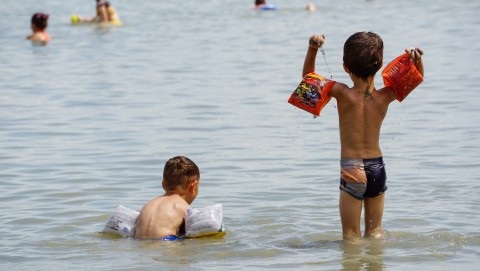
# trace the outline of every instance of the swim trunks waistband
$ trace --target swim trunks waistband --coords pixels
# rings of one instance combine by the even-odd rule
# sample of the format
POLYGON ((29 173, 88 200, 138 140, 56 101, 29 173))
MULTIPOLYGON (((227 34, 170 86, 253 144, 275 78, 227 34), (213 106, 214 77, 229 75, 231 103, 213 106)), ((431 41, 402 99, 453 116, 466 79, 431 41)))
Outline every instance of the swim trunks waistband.
POLYGON ((173 235, 169 235, 169 236, 162 237, 161 240, 164 241, 173 241, 180 240, 181 238, 177 236, 173 235))

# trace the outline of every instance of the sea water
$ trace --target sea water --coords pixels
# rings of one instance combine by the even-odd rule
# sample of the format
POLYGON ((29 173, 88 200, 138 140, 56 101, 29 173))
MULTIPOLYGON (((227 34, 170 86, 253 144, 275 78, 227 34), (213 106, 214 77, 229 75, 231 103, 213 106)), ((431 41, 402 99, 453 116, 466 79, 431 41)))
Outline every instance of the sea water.
MULTIPOLYGON (((0 207, 0 270, 420 270, 476 270, 480 262, 479 159, 479 94, 477 90, 480 53, 480 2, 472 0, 448 1, 314 1, 318 11, 309 14, 304 8, 308 2, 280 0, 270 1, 279 7, 278 11, 255 12, 251 1, 174 1, 154 0, 136 1, 112 0, 123 22, 123 27, 73 26, 68 23, 72 14, 89 16, 94 14, 94 1, 27 0, 23 1, 1 1, 0 32, 0 207), (356 31, 373 31, 382 36, 385 46, 384 65, 412 45, 424 49, 425 81, 401 103, 392 102, 382 130, 381 141, 388 177, 383 225, 387 232, 385 239, 354 245, 343 242, 338 212, 339 158, 338 120, 334 99, 315 120, 286 101, 299 82, 309 37, 316 33, 326 35, 325 49, 328 68, 320 55, 317 61, 317 72, 327 76, 330 68, 334 80, 351 84, 342 67, 343 42, 356 31), (139 210, 147 200, 161 194, 162 169, 166 159, 176 155, 187 155, 201 168, 200 193, 193 206, 198 207, 222 203, 227 234, 222 238, 203 238, 174 242, 142 241, 99 234, 117 204, 139 210), (24 38, 30 33, 30 16, 37 11, 50 13, 48 31, 54 39, 46 46, 34 46, 24 38)), ((376 78, 377 88, 383 84, 379 73, 376 78)))

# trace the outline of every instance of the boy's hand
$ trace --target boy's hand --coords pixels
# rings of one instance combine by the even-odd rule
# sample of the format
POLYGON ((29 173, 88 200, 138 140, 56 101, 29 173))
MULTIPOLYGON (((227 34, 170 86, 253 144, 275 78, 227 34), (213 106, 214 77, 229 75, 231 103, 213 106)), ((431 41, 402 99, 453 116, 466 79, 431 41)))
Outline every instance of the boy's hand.
POLYGON ((419 48, 410 47, 405 50, 405 51, 409 56, 411 60, 415 63, 418 63, 420 61, 424 51, 419 48))
POLYGON ((309 46, 316 49, 321 48, 325 40, 325 35, 321 34, 323 35, 314 35, 310 37, 309 42, 309 46))

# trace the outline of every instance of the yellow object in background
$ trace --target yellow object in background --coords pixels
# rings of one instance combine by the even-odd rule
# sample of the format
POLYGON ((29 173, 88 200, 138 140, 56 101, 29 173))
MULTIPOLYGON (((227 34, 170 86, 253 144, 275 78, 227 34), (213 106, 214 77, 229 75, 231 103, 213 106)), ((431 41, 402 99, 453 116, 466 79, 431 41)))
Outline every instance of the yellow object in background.
POLYGON ((71 23, 74 24, 79 23, 80 21, 80 17, 76 15, 72 15, 71 18, 71 23))
POLYGON ((109 22, 109 23, 116 26, 121 26, 122 24, 122 23, 119 19, 115 19, 109 22))
MULTIPOLYGON (((87 23, 88 24, 96 23, 98 22, 92 21, 82 21, 80 17, 80 16, 74 14, 74 15, 71 16, 71 24, 83 24, 87 23)), ((118 19, 117 19, 112 20, 112 21, 104 23, 98 23, 101 24, 103 26, 121 26, 122 24, 122 22, 118 19)))

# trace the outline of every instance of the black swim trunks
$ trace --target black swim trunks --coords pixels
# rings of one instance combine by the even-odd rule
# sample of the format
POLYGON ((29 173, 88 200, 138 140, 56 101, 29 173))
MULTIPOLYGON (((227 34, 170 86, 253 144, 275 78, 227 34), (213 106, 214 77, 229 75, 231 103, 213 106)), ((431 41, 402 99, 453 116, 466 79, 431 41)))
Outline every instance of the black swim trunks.
POLYGON ((385 165, 383 161, 383 157, 377 157, 379 158, 367 159, 341 159, 340 163, 341 167, 340 190, 344 191, 356 198, 362 200, 367 197, 372 198, 382 194, 387 190, 386 181, 387 177, 386 174, 385 165))

